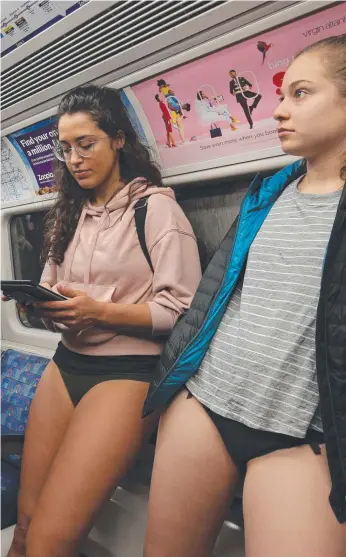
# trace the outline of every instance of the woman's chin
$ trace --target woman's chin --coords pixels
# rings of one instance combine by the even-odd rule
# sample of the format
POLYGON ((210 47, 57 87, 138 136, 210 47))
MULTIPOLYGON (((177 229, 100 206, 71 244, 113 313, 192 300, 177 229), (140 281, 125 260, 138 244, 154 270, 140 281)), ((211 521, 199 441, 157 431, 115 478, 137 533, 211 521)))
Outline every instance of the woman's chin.
POLYGON ((298 157, 302 156, 302 150, 301 146, 299 146, 292 141, 288 140, 280 140, 281 144, 281 148, 284 153, 288 155, 298 156, 298 157))
POLYGON ((85 180, 77 180, 78 184, 82 189, 87 190, 95 189, 97 186, 93 181, 85 180))

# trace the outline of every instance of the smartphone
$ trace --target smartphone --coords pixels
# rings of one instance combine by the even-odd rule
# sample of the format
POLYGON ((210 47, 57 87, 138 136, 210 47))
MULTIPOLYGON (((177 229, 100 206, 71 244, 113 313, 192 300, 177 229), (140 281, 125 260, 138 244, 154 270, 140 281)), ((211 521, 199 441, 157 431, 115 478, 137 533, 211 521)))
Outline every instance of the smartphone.
POLYGON ((65 301, 67 298, 44 287, 29 280, 1 280, 1 290, 6 297, 16 300, 19 303, 29 303, 40 301, 65 301))

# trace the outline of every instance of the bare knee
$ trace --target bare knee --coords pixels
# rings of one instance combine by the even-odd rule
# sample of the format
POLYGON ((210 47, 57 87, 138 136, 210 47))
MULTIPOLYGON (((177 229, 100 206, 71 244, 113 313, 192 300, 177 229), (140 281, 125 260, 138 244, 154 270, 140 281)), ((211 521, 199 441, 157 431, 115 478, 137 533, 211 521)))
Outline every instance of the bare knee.
POLYGON ((165 548, 160 548, 156 542, 150 539, 150 535, 149 538, 147 537, 144 549, 143 557, 170 557, 165 548))
POLYGON ((9 555, 13 554, 21 554, 25 554, 26 539, 29 526, 31 518, 24 514, 24 513, 19 512, 18 517, 14 532, 14 535, 9 555))
POLYGON ((16 530, 24 536, 27 532, 31 521, 31 517, 30 517, 25 514, 21 512, 18 514, 18 518, 16 526, 16 530))
POLYGON ((58 525, 54 525, 50 522, 48 523, 36 520, 33 520, 31 523, 27 533, 26 544, 26 557, 76 557, 76 549, 78 540, 67 539, 59 529, 58 525))

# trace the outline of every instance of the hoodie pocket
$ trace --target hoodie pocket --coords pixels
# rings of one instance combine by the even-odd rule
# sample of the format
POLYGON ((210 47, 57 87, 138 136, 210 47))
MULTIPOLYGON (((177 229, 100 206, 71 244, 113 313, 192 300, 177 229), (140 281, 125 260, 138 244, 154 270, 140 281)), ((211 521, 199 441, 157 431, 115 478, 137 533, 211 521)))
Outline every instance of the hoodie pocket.
MULTIPOLYGON (((82 345, 84 344, 91 345, 95 345, 104 343, 115 337, 117 333, 110 329, 99 327, 92 327, 78 331, 71 331, 65 326, 59 323, 55 323, 57 329, 64 333, 71 343, 82 345)), ((115 295, 116 287, 91 284, 87 285, 83 283, 61 281, 52 289, 57 291, 58 286, 64 286, 76 290, 80 290, 85 292, 92 298, 101 302, 113 302, 115 295)))

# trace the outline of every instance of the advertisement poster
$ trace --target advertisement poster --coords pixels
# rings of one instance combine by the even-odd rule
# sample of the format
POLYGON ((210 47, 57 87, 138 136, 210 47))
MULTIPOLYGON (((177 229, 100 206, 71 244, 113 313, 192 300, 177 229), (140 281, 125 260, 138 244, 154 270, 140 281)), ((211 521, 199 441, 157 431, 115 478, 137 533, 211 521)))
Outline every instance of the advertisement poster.
POLYGON ((51 193, 55 190, 55 182, 52 163, 54 159, 53 146, 53 141, 56 140, 58 133, 54 126, 54 119, 52 118, 15 132, 7 137, 18 153, 25 166, 35 188, 36 194, 41 195, 51 193))
POLYGON ((24 2, 9 0, 2 0, 1 5, 1 56, 5 55, 29 40, 55 23, 68 15, 88 2, 90 0, 78 1, 80 2, 65 0, 56 1, 44 0, 32 1, 28 0, 24 2))
MULTIPOLYGON (((58 132, 55 126, 55 118, 53 117, 15 132, 2 140, 1 146, 2 180, 1 192, 3 201, 19 201, 33 194, 33 190, 38 195, 53 193, 56 187, 53 170, 53 163, 55 156, 53 150, 54 141, 58 140, 58 132)), ((122 101, 126 108, 131 122, 142 141, 147 143, 144 131, 140 121, 133 108, 130 101, 124 92, 120 91, 122 101)))
POLYGON ((163 170, 219 159, 218 165, 230 164, 230 157, 256 158, 256 153, 280 146, 272 113, 278 104, 278 96, 284 74, 294 55, 306 46, 325 37, 346 33, 346 4, 342 3, 333 7, 249 39, 159 75, 132 87, 132 92, 143 109, 157 145, 163 170))
POLYGON ((1 139, 1 203, 7 203, 20 202, 28 199, 32 197, 34 193, 34 189, 24 164, 11 143, 5 137, 1 139))

